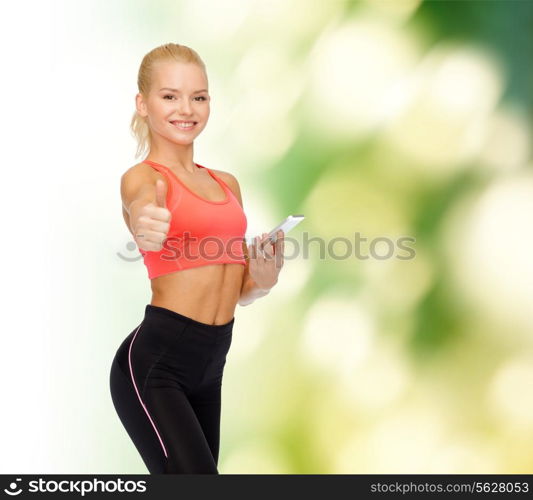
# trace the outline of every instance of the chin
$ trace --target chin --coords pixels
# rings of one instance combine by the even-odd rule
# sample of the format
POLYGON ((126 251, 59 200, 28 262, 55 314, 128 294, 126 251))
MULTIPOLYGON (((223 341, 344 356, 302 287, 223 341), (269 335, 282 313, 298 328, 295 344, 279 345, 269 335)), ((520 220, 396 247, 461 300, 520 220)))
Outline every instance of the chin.
POLYGON ((169 141, 177 145, 189 145, 193 143, 195 138, 194 136, 193 138, 182 140, 174 138, 169 138, 169 141))

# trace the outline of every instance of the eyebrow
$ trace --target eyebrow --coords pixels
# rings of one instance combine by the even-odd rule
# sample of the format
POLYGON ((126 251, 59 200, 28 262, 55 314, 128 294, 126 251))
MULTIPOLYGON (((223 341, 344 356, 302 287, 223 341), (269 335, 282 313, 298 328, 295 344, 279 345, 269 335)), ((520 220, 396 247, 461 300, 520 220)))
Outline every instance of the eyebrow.
MULTIPOLYGON (((164 87, 166 88, 161 88, 160 91, 166 90, 171 91, 178 93, 180 92, 179 89, 170 88, 164 87)), ((194 94, 203 92, 207 92, 209 90, 205 89, 201 89, 194 92, 192 93, 194 94)))

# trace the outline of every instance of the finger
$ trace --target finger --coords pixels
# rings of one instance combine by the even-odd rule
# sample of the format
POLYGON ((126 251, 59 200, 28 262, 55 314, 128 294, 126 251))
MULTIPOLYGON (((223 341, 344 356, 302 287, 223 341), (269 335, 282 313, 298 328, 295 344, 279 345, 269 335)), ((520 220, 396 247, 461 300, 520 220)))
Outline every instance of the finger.
POLYGON ((151 203, 147 205, 146 204, 144 212, 153 219, 157 219, 159 221, 165 222, 169 222, 171 218, 171 212, 166 208, 157 206, 151 203))
POLYGON ((267 252, 265 251, 271 244, 270 239, 268 235, 268 233, 262 233, 261 239, 260 242, 260 247, 264 254, 265 253, 267 252))
MULTIPOLYGON (((149 246, 150 244, 150 249, 153 251, 159 252, 163 250, 164 246, 164 242, 148 242, 149 246)), ((146 246, 146 243, 145 244, 146 246)))
POLYGON ((282 230, 277 231, 277 238, 274 246, 275 248, 275 254, 278 254, 283 253, 284 241, 284 234, 282 230))
POLYGON ((259 264, 260 263, 264 263, 264 257, 263 252, 261 246, 261 239, 258 235, 256 238, 256 252, 257 250, 256 258, 259 264))
POLYGON ((249 255, 250 259, 255 261, 257 258, 258 253, 257 244, 257 237, 254 237, 250 246, 249 251, 249 255))
POLYGON ((258 246, 261 251, 263 250, 264 234, 263 232, 261 235, 262 236, 256 236, 256 238, 258 241, 258 246))
POLYGON ((268 233, 263 233, 263 255, 265 258, 265 260, 268 260, 274 255, 273 250, 273 246, 268 233))
POLYGON ((158 232, 165 234, 168 234, 170 228, 170 224, 167 222, 163 222, 156 219, 152 219, 148 224, 148 228, 153 231, 158 232))
POLYGON ((162 250, 163 246, 163 245, 159 243, 147 242, 143 242, 142 246, 143 250, 147 251, 151 251, 158 252, 162 250))
POLYGON ((156 218, 154 218, 147 214, 141 215, 138 219, 137 223, 138 223, 137 227, 142 227, 150 230, 164 233, 168 233, 170 228, 170 223, 162 221, 156 218))
POLYGON ((263 249, 265 257, 268 258, 268 259, 273 257, 274 255, 274 248, 269 239, 267 239, 265 244, 264 245, 263 249))
POLYGON ((140 228, 138 234, 136 234, 136 237, 140 238, 144 241, 152 243, 161 243, 166 239, 166 234, 162 232, 152 230, 147 228, 143 228, 142 231, 140 228))
POLYGON ((165 184, 161 179, 157 179, 155 188, 156 190, 156 205, 159 207, 166 208, 166 193, 167 189, 165 184))

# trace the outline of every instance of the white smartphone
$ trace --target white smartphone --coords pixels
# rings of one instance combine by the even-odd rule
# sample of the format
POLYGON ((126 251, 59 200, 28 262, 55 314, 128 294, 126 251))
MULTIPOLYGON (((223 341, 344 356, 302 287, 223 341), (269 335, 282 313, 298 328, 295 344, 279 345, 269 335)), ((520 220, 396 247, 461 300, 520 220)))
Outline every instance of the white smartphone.
MULTIPOLYGON (((304 220, 305 216, 303 215, 289 215, 289 216, 269 232, 268 235, 272 243, 275 243, 276 239, 276 235, 277 231, 281 229, 285 234, 286 234, 297 225, 304 220)), ((247 240, 247 244, 250 245, 254 242, 252 237, 251 239, 247 240)))

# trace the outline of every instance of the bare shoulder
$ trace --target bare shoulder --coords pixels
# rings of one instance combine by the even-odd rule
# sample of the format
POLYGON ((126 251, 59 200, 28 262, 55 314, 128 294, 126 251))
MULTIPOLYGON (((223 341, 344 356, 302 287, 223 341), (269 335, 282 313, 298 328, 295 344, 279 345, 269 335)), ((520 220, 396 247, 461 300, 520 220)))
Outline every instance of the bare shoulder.
POLYGON ((231 173, 220 170, 210 169, 225 182, 239 201, 242 207, 242 199, 241 195, 240 188, 237 178, 231 173))
POLYGON ((145 178, 149 177, 153 178, 159 176, 159 178, 163 178, 159 172, 144 162, 140 162, 132 166, 125 171, 122 176, 123 179, 128 178, 139 178, 137 177, 145 178))
POLYGON ((132 201, 143 196, 155 186, 157 179, 161 179, 166 185, 167 183, 165 177, 156 170, 144 163, 138 163, 125 171, 120 178, 120 190, 124 208, 129 207, 132 201))
POLYGON ((231 173, 220 170, 211 169, 214 173, 220 177, 224 181, 229 184, 233 184, 238 185, 238 182, 235 176, 231 173))
POLYGON ((134 165, 127 169, 121 176, 121 184, 123 188, 129 186, 135 190, 140 186, 147 183, 154 184, 156 183, 157 179, 161 179, 166 184, 167 182, 165 176, 147 164, 142 162, 134 165))

